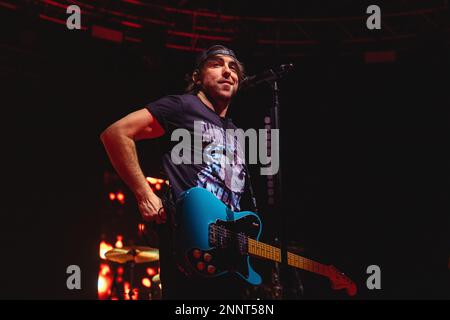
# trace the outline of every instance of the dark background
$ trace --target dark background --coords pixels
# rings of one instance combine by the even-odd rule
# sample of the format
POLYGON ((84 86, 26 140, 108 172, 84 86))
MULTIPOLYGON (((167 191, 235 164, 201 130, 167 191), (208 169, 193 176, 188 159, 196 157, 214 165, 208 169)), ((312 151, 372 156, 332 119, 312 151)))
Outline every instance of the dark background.
MULTIPOLYGON (((232 42, 222 43, 233 48, 246 67, 248 74, 254 74, 282 63, 293 62, 296 70, 280 82, 281 93, 283 197, 283 210, 274 210, 266 205, 265 177, 258 176, 258 167, 252 167, 254 184, 265 224, 264 240, 271 242, 276 234, 281 212, 288 216, 288 238, 302 248, 305 255, 327 264, 333 264, 357 282, 360 299, 414 299, 449 298, 449 157, 449 99, 450 67, 448 8, 435 17, 437 23, 414 29, 417 21, 396 21, 398 30, 406 30, 414 36, 405 40, 384 41, 379 32, 366 30, 364 21, 349 31, 365 35, 374 41, 364 44, 347 44, 339 26, 328 24, 309 27, 316 44, 295 49, 269 46, 261 48, 253 40, 261 33, 253 32, 254 24, 242 22, 250 31, 246 34, 237 34, 232 42), (368 291, 365 286, 367 265, 380 265, 382 290, 368 291), (395 62, 365 63, 365 51, 395 51, 395 62)), ((2 196, 0 297, 34 299, 95 299, 98 268, 98 250, 105 193, 103 173, 111 168, 99 139, 100 133, 115 120, 166 94, 179 94, 184 90, 184 75, 190 71, 196 53, 167 48, 166 29, 145 28, 143 44, 118 44, 94 38, 88 32, 67 30, 64 26, 39 19, 39 6, 23 1, 16 10, 0 7, 2 133, 2 196), (82 291, 69 291, 66 287, 66 267, 72 264, 80 265, 82 272, 82 291)), ((308 1, 302 5, 281 1, 277 7, 261 4, 257 7, 229 2, 168 1, 168 6, 212 11, 244 16, 301 17, 327 17, 364 16, 368 4, 352 1, 308 1)), ((240 95, 232 105, 231 116, 237 125, 244 128, 261 128, 271 105, 270 87, 263 86, 240 95)), ((332 291, 324 279, 302 272, 306 299, 346 298, 344 294, 332 291)), ((149 175, 158 175, 158 141, 146 141, 138 144, 144 171, 149 175)), ((380 8, 398 12, 444 5, 447 1, 393 1, 388 5, 379 1, 380 8)), ((98 4, 106 7, 111 4, 106 1, 98 4)))

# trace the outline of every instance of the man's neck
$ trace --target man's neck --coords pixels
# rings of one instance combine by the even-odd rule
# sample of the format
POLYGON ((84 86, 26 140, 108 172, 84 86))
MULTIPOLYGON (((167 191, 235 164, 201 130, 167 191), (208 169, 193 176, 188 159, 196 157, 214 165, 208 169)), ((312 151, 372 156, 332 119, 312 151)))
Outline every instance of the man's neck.
POLYGON ((228 109, 229 103, 229 101, 226 102, 218 100, 215 100, 208 95, 207 95, 202 91, 198 91, 197 95, 202 102, 209 108, 215 112, 221 117, 225 117, 228 109))

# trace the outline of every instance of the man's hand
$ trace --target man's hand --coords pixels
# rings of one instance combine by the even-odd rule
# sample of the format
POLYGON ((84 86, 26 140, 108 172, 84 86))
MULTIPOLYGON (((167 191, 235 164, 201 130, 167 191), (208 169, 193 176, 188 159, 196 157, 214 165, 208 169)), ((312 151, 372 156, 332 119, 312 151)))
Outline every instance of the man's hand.
POLYGON ((162 200, 154 193, 150 191, 144 196, 137 196, 137 201, 140 212, 142 217, 144 221, 149 222, 164 223, 166 220, 166 214, 162 204, 162 200))
POLYGON ((144 108, 129 114, 108 127, 101 135, 101 140, 114 167, 119 175, 126 183, 135 194, 140 212, 144 220, 150 222, 154 221, 158 223, 163 223, 166 219, 166 215, 162 206, 162 201, 151 190, 139 164, 136 148, 135 141, 154 138, 164 135, 164 130, 157 121, 146 108, 144 108))

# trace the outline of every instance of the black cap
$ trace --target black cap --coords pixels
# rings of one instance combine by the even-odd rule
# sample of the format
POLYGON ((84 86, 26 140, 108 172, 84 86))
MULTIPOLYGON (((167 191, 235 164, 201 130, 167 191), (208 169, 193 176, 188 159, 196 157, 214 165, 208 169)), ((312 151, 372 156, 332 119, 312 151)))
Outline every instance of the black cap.
POLYGON ((235 54, 232 50, 221 45, 214 45, 209 48, 205 50, 197 56, 195 67, 197 69, 209 58, 212 56, 217 55, 226 55, 231 57, 238 61, 238 60, 235 54))

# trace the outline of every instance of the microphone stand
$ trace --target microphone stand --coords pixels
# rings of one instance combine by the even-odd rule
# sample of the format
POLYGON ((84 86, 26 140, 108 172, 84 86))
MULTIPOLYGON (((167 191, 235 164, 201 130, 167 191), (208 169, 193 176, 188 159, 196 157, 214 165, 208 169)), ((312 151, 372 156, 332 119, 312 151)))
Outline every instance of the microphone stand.
MULTIPOLYGON (((279 169, 277 173, 275 178, 276 184, 278 191, 276 195, 276 207, 279 211, 279 215, 281 223, 279 230, 279 238, 281 253, 281 259, 279 280, 281 285, 283 299, 287 298, 287 267, 287 241, 286 232, 287 218, 282 207, 282 176, 281 167, 282 169, 281 160, 281 137, 280 139, 280 145, 278 149, 279 153, 279 169)), ((280 112, 279 93, 279 89, 277 80, 274 80, 271 84, 272 88, 273 102, 271 109, 271 116, 273 120, 272 129, 280 129, 280 112)))
MULTIPOLYGON (((281 287, 283 299, 288 299, 288 284, 287 243, 287 217, 282 207, 282 195, 281 150, 281 137, 280 139, 280 145, 278 149, 279 153, 279 168, 277 173, 274 177, 277 191, 276 196, 276 207, 279 211, 280 220, 279 235, 278 239, 281 247, 281 261, 279 271, 279 283, 281 287)), ((291 71, 294 65, 290 63, 281 66, 278 70, 270 69, 259 75, 248 77, 242 84, 241 89, 246 89, 257 86, 262 83, 267 83, 271 85, 272 89, 273 102, 270 110, 273 121, 271 125, 271 129, 280 130, 280 109, 278 80, 291 71)))

